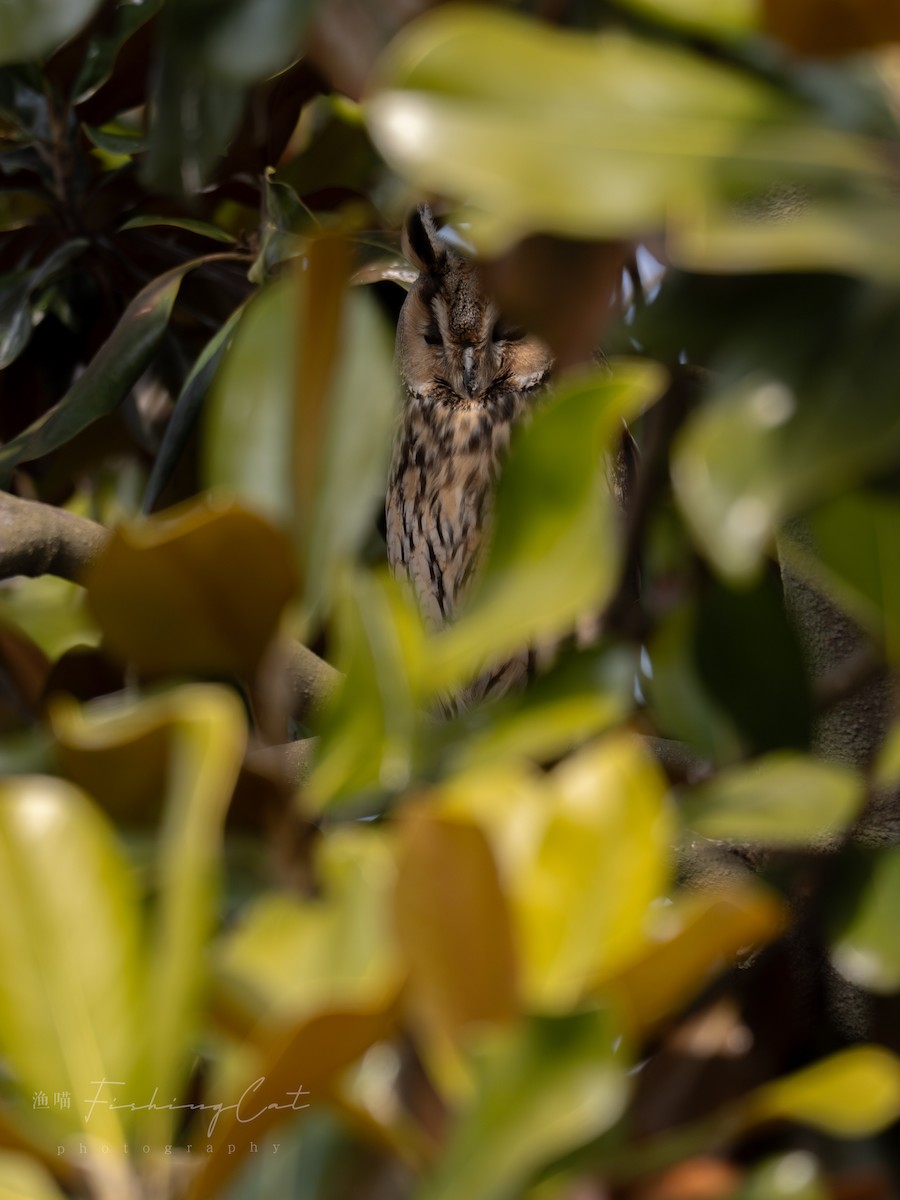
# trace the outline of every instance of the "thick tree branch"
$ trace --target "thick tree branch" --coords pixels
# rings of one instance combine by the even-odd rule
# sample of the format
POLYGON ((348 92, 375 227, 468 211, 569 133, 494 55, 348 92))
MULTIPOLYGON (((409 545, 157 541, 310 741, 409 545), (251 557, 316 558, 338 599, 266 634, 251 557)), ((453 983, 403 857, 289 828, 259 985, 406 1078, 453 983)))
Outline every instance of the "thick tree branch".
POLYGON ((107 531, 97 523, 49 505, 16 497, 0 491, 0 579, 20 575, 31 577, 49 574, 79 583, 86 568, 99 554, 107 540, 107 531))

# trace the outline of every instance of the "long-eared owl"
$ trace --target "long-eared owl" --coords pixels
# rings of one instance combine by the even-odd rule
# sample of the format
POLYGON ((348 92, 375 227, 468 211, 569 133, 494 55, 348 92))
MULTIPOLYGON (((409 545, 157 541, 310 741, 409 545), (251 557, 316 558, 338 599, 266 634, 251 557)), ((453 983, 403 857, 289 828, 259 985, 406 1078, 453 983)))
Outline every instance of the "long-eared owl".
MULTIPOLYGON (((397 330, 397 356, 403 387, 403 409, 390 475, 386 506, 387 551, 393 572, 409 577, 426 622, 435 629, 453 618, 480 557, 490 516, 492 495, 512 429, 546 387, 553 368, 552 354, 542 342, 507 322, 480 285, 475 263, 455 250, 437 231, 430 210, 423 205, 408 218, 403 236, 404 254, 421 271, 402 306, 397 330)), ((506 691, 526 675, 527 652, 477 679, 459 698, 465 703, 506 691)))

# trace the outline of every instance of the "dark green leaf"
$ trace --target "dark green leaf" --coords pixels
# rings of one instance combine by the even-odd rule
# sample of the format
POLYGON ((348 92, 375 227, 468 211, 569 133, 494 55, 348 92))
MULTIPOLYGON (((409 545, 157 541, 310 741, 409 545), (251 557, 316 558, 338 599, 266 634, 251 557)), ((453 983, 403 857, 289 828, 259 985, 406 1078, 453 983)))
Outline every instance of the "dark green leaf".
POLYGON ((29 272, 20 272, 0 278, 0 369, 6 368, 20 354, 30 340, 32 328, 31 296, 90 244, 84 239, 74 239, 64 243, 51 253, 45 261, 29 272))
POLYGON ((110 155, 117 156, 129 156, 144 152, 146 148, 146 140, 143 134, 136 132, 129 132, 121 130, 114 131, 107 128, 96 128, 87 124, 83 124, 82 129, 91 142, 101 150, 110 155))
POLYGON ((207 222, 189 218, 147 215, 132 218, 120 227, 121 231, 151 227, 165 226, 185 230, 223 243, 234 244, 236 240, 232 235, 214 225, 207 222))
POLYGON ((142 512, 148 513, 152 511, 177 464, 193 431, 203 403, 245 308, 241 304, 207 344, 190 371, 179 395, 168 423, 147 484, 142 504, 142 512))
POLYGON ((205 257, 179 265, 150 283, 131 302, 110 336, 66 395, 50 410, 0 450, 0 484, 5 484, 18 462, 33 460, 63 445, 93 421, 111 411, 123 400, 152 359, 164 334, 184 274, 211 260, 205 257))
POLYGON ((784 747, 805 748, 809 743, 812 715, 810 688, 797 637, 786 615, 781 587, 774 572, 769 572, 748 589, 733 590, 715 581, 706 591, 699 606, 694 636, 698 674, 712 696, 733 719, 751 747, 760 752, 784 747))

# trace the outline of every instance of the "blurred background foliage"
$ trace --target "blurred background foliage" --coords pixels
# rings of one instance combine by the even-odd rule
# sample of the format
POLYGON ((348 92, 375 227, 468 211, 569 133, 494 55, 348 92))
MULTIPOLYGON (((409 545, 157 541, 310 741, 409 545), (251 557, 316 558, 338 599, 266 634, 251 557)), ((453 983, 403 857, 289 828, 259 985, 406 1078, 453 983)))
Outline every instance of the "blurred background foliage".
POLYGON ((900 644, 900 129, 900 19, 889 0, 541 0, 461 6, 418 0, 5 0, 0 6, 0 1004, 0 1197, 495 1200, 888 1200, 900 1193, 900 936, 900 737, 894 683, 900 644), (467 242, 502 310, 548 338, 563 369, 554 399, 513 442, 483 574, 455 625, 429 635, 406 591, 386 575, 380 517, 397 407, 391 328, 413 273, 399 251, 402 217, 425 197, 467 242), (524 642, 559 646, 525 692, 444 721, 436 699, 524 642), (624 420, 641 453, 624 517, 607 484, 624 420), (590 367, 599 344, 611 369, 590 367))

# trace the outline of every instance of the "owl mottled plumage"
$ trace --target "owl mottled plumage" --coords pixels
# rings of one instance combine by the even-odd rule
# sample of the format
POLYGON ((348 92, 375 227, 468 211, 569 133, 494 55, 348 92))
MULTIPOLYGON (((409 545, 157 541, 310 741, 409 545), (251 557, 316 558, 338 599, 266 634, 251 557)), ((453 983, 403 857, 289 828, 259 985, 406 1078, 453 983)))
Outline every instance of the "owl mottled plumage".
MULTIPOLYGON (((410 578, 426 622, 435 629, 453 618, 480 556, 494 488, 513 425, 524 416, 549 379, 554 361, 542 342, 506 323, 480 285, 475 265, 448 245, 437 233, 429 210, 425 206, 411 215, 404 232, 404 252, 420 272, 401 310, 397 334, 397 355, 404 391, 402 416, 390 476, 386 507, 387 550, 391 569, 410 578)), ((469 686, 463 698, 467 702, 504 691, 525 675, 525 653, 469 686)))

